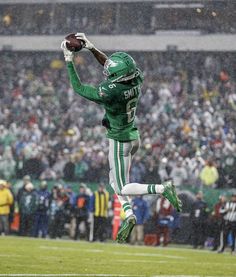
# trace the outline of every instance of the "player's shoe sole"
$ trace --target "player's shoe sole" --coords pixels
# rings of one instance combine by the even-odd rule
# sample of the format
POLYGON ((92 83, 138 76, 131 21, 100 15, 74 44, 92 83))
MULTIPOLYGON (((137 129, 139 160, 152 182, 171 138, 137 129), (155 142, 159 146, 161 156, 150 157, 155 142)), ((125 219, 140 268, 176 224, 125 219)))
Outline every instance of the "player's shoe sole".
POLYGON ((178 197, 176 192, 175 187, 172 181, 165 181, 167 182, 163 182, 164 190, 164 192, 162 194, 165 198, 169 200, 169 201, 179 213, 180 212, 182 211, 182 203, 180 199, 178 197))
POLYGON ((132 231, 135 225, 137 220, 135 215, 131 215, 125 219, 122 223, 116 238, 116 240, 118 243, 122 243, 127 242, 132 231))

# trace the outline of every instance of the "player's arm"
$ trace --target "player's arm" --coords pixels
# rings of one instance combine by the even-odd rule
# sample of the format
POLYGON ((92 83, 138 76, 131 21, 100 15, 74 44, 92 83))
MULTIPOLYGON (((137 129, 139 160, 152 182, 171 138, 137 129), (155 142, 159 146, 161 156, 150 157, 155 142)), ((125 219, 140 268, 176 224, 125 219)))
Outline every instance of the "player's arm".
POLYGON ((108 58, 106 55, 106 54, 94 47, 91 49, 90 50, 93 54, 94 56, 101 65, 104 66, 105 63, 108 58))
POLYGON ((73 58, 74 54, 66 48, 66 41, 62 41, 61 47, 63 51, 65 60, 67 65, 67 69, 70 81, 71 84, 75 92, 81 96, 89 100, 93 101, 97 103, 101 103, 101 99, 99 97, 98 90, 93 86, 85 84, 82 83, 73 63, 73 58))
POLYGON ((74 65, 73 62, 67 62, 67 68, 70 81, 71 84, 75 92, 76 93, 85 98, 89 100, 93 101, 97 103, 100 103, 100 100, 98 95, 97 90, 94 86, 85 84, 82 83, 78 74, 77 73, 74 65))
POLYGON ((75 38, 77 38, 84 41, 85 42, 85 46, 84 47, 88 49, 92 52, 94 56, 101 65, 104 66, 105 63, 108 58, 107 55, 95 47, 87 38, 84 33, 78 33, 74 35, 77 37, 75 38))

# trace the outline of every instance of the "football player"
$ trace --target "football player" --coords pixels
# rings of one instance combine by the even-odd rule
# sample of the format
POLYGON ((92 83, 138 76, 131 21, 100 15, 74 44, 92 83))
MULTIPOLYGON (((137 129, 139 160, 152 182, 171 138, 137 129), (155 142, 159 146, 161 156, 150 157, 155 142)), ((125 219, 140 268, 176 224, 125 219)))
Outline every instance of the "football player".
POLYGON ((84 33, 77 33, 76 37, 84 42, 84 47, 90 50, 99 63, 103 66, 103 72, 105 76, 105 80, 97 87, 82 83, 73 63, 74 52, 69 51, 65 45, 69 41, 64 40, 61 45, 66 63, 70 82, 75 92, 81 96, 87 99, 103 106, 105 113, 102 123, 107 128, 107 137, 109 141, 109 157, 110 175, 109 173, 110 184, 117 195, 125 212, 126 217, 121 226, 116 239, 118 243, 126 242, 136 222, 136 219, 132 210, 130 196, 134 195, 157 194, 161 194, 168 199, 177 211, 181 211, 182 204, 177 195, 173 183, 169 181, 159 184, 151 184, 129 183, 129 172, 132 158, 139 148, 139 132, 135 124, 135 114, 140 94, 143 81, 143 75, 141 71, 137 66, 133 58, 128 54, 124 52, 115 52, 109 57, 95 47, 87 38, 84 33))

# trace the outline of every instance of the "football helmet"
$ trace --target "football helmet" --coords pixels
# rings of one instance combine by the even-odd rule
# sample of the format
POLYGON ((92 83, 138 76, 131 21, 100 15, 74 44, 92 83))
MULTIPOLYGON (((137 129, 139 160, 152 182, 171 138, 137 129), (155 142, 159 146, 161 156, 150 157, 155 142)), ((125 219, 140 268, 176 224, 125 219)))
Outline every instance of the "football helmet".
POLYGON ((136 62, 134 60, 130 55, 124 52, 115 52, 107 59, 104 65, 104 70, 103 72, 107 79, 111 81, 112 82, 119 82, 131 80, 139 75, 139 73, 137 70, 136 62))

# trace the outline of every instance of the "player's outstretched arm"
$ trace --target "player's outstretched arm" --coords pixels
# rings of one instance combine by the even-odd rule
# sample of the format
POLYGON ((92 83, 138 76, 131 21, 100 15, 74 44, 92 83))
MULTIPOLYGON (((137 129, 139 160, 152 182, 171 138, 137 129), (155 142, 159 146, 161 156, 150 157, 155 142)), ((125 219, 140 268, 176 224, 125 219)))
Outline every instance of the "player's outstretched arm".
POLYGON ((77 38, 84 41, 85 42, 85 46, 84 47, 88 49, 92 52, 94 56, 97 60, 102 66, 104 65, 106 60, 108 59, 107 55, 95 47, 87 38, 84 33, 77 33, 75 34, 76 38, 77 38))
POLYGON ((81 96, 89 100, 99 103, 101 102, 97 92, 97 90, 94 86, 88 85, 82 83, 73 63, 73 61, 74 53, 68 50, 66 46, 66 42, 65 40, 61 43, 61 47, 63 51, 65 60, 67 65, 67 69, 70 81, 71 84, 75 92, 81 96))
POLYGON ((99 63, 100 63, 103 67, 105 63, 108 58, 106 55, 107 54, 105 54, 96 48, 95 47, 90 50, 93 54, 99 63))

